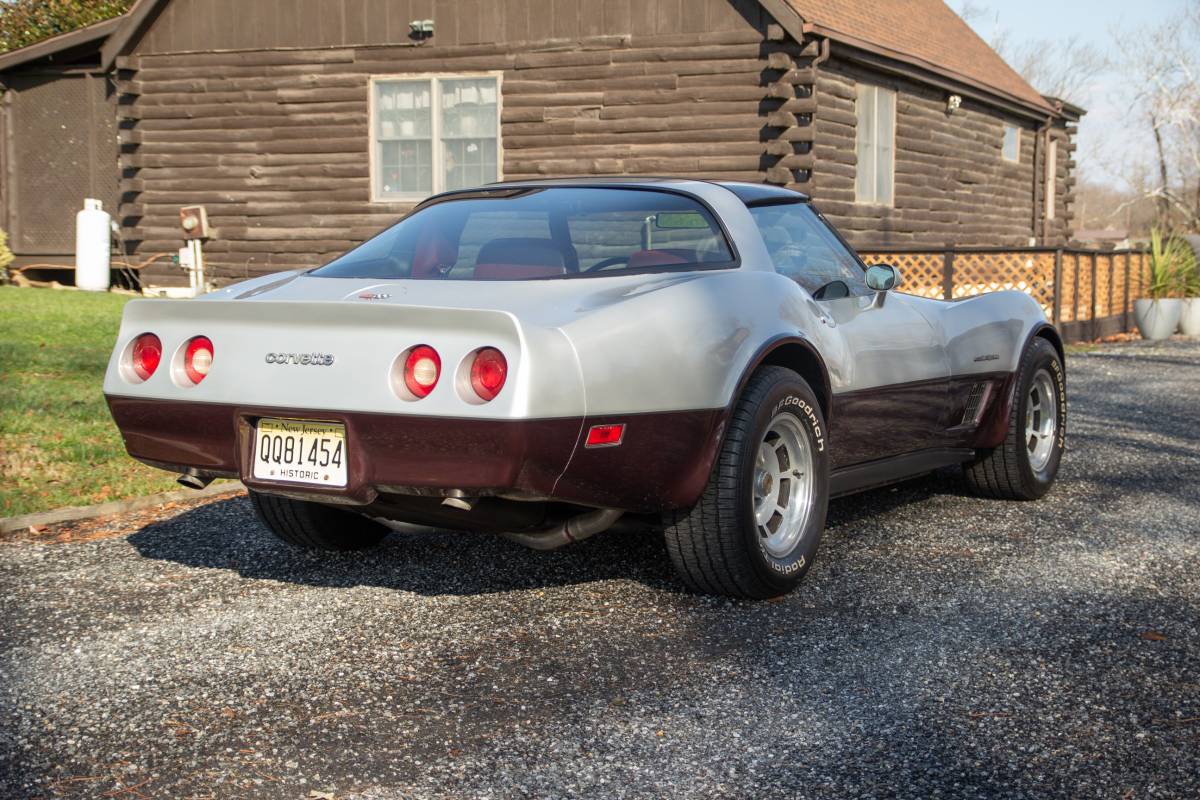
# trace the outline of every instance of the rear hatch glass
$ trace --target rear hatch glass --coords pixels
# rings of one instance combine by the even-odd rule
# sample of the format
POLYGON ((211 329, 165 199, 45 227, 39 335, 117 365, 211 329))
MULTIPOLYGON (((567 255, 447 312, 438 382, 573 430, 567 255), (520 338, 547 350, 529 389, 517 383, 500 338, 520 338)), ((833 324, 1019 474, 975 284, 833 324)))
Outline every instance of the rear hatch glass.
POLYGON ((658 190, 591 187, 536 187, 532 188, 487 190, 439 201, 419 209, 385 231, 310 274, 318 277, 436 280, 539 280, 650 272, 736 267, 734 256, 724 231, 707 208, 689 196, 658 190))

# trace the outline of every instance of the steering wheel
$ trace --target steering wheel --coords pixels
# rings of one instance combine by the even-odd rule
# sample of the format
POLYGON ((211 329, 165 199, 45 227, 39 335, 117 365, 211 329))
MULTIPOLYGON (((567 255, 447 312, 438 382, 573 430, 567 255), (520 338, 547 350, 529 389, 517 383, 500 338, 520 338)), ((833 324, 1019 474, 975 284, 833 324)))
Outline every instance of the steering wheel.
POLYGON ((630 260, 630 256, 616 256, 601 261, 583 270, 583 273, 590 273, 599 271, 620 264, 627 264, 630 260))

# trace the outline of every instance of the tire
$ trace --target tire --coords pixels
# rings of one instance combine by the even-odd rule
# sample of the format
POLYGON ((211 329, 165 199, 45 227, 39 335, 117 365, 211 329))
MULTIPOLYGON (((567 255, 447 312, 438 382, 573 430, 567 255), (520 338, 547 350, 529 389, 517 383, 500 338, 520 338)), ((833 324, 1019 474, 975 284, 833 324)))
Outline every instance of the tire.
POLYGON ((811 566, 824 529, 829 491, 829 467, 824 419, 817 398, 809 386, 795 373, 783 367, 763 367, 751 377, 730 418, 727 433, 700 501, 692 508, 669 513, 664 520, 666 547, 679 578, 693 592, 761 600, 781 595, 797 587, 811 566), (759 522, 773 506, 778 513, 785 505, 795 509, 795 518, 780 514, 776 529, 771 533, 772 514, 762 530, 759 522), (808 470, 793 471, 794 464, 807 462, 808 470))
POLYGON ((251 502, 261 522, 283 542, 306 549, 333 551, 349 551, 365 549, 378 544, 389 532, 385 526, 359 514, 318 503, 296 500, 249 490, 251 502))
POLYGON ((1015 383, 1015 392, 1004 442, 996 448, 979 451, 975 460, 964 466, 964 478, 974 493, 984 497, 1013 500, 1035 500, 1045 495, 1054 483, 1065 447, 1067 412, 1065 373, 1061 358, 1051 343, 1042 337, 1035 337, 1023 354, 1015 383), (1030 436, 1030 424, 1038 429, 1037 436, 1030 436), (1053 398, 1044 398, 1044 394, 1053 394, 1053 398), (1053 418, 1046 412, 1053 409, 1053 418), (1047 423, 1053 427, 1047 433, 1047 423))

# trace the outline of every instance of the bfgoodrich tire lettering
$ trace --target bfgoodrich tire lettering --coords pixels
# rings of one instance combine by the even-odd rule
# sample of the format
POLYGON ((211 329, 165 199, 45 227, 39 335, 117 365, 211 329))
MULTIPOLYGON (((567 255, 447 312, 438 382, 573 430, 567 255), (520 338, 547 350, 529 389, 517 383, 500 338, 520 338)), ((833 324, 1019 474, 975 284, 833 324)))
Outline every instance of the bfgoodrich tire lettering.
POLYGON ((320 504, 271 495, 249 490, 251 502, 261 522, 280 539, 289 544, 307 549, 338 551, 360 550, 374 546, 388 534, 388 528, 361 515, 320 504))
POLYGON ((796 587, 811 566, 824 528, 828 497, 827 431, 818 401, 809 386, 792 371, 772 365, 753 374, 731 417, 725 439, 700 501, 691 509, 670 513, 665 520, 665 539, 668 552, 682 582, 696 592, 757 599, 781 595, 796 587), (797 514, 794 535, 781 535, 788 507, 797 514), (807 494, 806 513, 800 519, 798 507, 788 504, 807 494), (782 480, 763 480, 766 472, 782 480))
POLYGON ((1015 391, 1005 440, 999 447, 980 451, 974 461, 964 466, 964 476, 970 488, 977 494, 998 499, 1033 500, 1045 495, 1055 481, 1065 447, 1067 405, 1064 367, 1056 349, 1045 338, 1035 337, 1023 355, 1015 383, 1015 391))

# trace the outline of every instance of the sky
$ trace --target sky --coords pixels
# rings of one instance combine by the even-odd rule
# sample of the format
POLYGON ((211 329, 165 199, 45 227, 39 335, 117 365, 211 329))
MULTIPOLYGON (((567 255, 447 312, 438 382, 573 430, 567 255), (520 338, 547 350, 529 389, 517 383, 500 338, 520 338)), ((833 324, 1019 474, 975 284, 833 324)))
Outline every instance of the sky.
MULTIPOLYGON (((1134 4, 1124 0, 968 0, 976 12, 967 21, 989 43, 1003 30, 1013 39, 1062 40, 1074 35, 1106 51, 1113 49, 1114 31, 1121 28, 1155 26, 1196 0, 1143 0, 1134 4)), ((1078 97, 1065 98, 1089 111, 1080 125, 1076 158, 1080 173, 1089 179, 1120 186, 1119 176, 1108 167, 1117 153, 1128 153, 1132 158, 1152 158, 1152 144, 1148 132, 1128 120, 1129 99, 1134 89, 1117 70, 1103 70, 1093 75, 1078 97)), ((963 9, 965 0, 948 0, 956 12, 963 9)))

